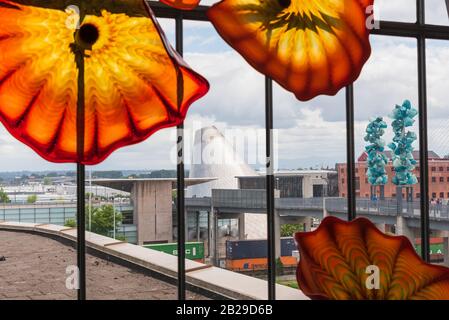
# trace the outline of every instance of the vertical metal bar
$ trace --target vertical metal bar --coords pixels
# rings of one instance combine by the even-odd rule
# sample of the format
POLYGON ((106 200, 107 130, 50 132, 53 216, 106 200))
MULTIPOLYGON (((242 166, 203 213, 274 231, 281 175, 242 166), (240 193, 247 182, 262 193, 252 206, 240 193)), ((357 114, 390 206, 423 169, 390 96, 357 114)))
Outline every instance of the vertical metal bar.
POLYGON ((354 130, 354 90, 352 84, 346 87, 346 126, 347 158, 347 206, 348 210, 347 215, 348 221, 351 221, 356 218, 356 204, 355 181, 355 153, 354 130))
POLYGON ((265 125, 266 135, 266 192, 267 214, 267 231, 268 251, 267 255, 268 259, 268 300, 275 300, 276 298, 275 286, 276 282, 276 254, 275 250, 276 246, 275 231, 276 226, 275 223, 274 192, 274 172, 273 139, 273 91, 272 80, 265 76, 265 113, 266 121, 265 125))
MULTIPOLYGON (((85 165, 78 163, 77 166, 77 262, 79 273, 79 279, 78 300, 86 300, 86 267, 85 256, 86 252, 85 245, 85 200, 85 165)), ((78 101, 77 122, 77 138, 78 150, 84 150, 84 92, 84 58, 80 53, 81 57, 79 60, 83 61, 79 69, 78 101)), ((80 154, 83 151, 79 151, 80 154)))
POLYGON ((77 261, 79 272, 79 279, 78 300, 86 300, 86 261, 85 257, 86 253, 85 244, 85 206, 84 202, 85 188, 84 184, 85 180, 85 169, 83 164, 77 164, 77 261))
MULTIPOLYGON (((89 170, 89 206, 88 212, 89 216, 88 225, 89 223, 89 229, 87 230, 91 231, 91 225, 92 217, 91 219, 92 213, 92 170, 93 169, 89 170)), ((114 229, 115 227, 115 222, 114 224, 114 229)), ((115 214, 114 217, 115 219, 115 214)))
MULTIPOLYGON (((420 171, 420 195, 421 231, 421 239, 422 243, 421 250, 421 254, 423 259, 428 262, 430 261, 430 228, 429 205, 429 179, 428 146, 428 138, 427 107, 427 92, 426 69, 426 40, 424 36, 418 36, 418 41, 417 45, 418 51, 418 79, 419 101, 419 137, 420 171)), ((425 5, 424 0, 417 0, 417 21, 419 25, 425 25, 425 5)))
MULTIPOLYGON (((77 163, 77 259, 79 284, 78 293, 78 300, 86 300, 86 265, 85 230, 85 167, 82 163, 77 163)), ((78 43, 78 35, 79 29, 74 33, 75 41, 72 48, 74 52, 76 65, 78 70, 78 83, 77 103, 76 122, 77 136, 76 138, 78 161, 81 162, 84 156, 85 106, 85 92, 84 88, 85 74, 85 49, 78 43)), ((80 3, 80 24, 83 22, 84 14, 82 3, 80 3)))
MULTIPOLYGON (((185 262, 185 196, 184 192, 185 188, 184 147, 184 124, 180 124, 177 128, 177 206, 177 217, 178 251, 178 300, 186 300, 186 285, 185 262)), ((176 49, 179 54, 183 56, 183 20, 182 13, 179 13, 175 20, 176 26, 175 25, 176 33, 176 49)), ((183 92, 182 83, 178 83, 177 91, 178 101, 182 100, 183 92)))

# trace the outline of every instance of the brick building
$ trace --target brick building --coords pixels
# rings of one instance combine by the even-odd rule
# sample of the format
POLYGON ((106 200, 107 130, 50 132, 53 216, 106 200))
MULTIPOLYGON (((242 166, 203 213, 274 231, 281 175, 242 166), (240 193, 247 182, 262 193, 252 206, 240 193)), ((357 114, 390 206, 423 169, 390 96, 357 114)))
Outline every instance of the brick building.
MULTIPOLYGON (((449 159, 442 158, 433 151, 429 151, 429 198, 436 198, 449 200, 449 159)), ((367 155, 365 152, 361 154, 356 163, 356 196, 362 198, 369 198, 370 194, 371 186, 368 182, 367 177, 367 155)), ((347 167, 346 163, 338 163, 336 167, 338 174, 338 184, 339 196, 343 197, 347 196, 346 171, 347 167)), ((386 167, 388 178, 388 184, 384 186, 384 194, 385 198, 391 198, 396 197, 397 188, 391 181, 394 174, 391 160, 386 167)), ((413 155, 418 162, 414 172, 420 182, 419 165, 419 152, 414 150, 413 155)), ((413 186, 412 194, 414 199, 419 199, 420 195, 419 184, 413 186)), ((384 151, 388 158, 391 159, 391 151, 384 151)), ((406 197, 405 192, 407 192, 403 187, 403 197, 406 197)))

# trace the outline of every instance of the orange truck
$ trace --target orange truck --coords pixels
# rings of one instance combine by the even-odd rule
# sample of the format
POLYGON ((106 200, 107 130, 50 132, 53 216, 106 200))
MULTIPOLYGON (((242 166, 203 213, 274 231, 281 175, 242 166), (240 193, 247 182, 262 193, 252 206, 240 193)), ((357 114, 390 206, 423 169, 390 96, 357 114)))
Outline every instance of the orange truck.
MULTIPOLYGON (((257 239, 255 240, 230 240, 226 241, 226 268, 235 271, 254 271, 267 269, 267 240, 263 239, 257 239)), ((293 251, 296 251, 297 249, 294 239, 291 237, 281 238, 281 255, 280 260, 284 267, 296 267, 297 263, 297 259, 293 255, 293 251)))

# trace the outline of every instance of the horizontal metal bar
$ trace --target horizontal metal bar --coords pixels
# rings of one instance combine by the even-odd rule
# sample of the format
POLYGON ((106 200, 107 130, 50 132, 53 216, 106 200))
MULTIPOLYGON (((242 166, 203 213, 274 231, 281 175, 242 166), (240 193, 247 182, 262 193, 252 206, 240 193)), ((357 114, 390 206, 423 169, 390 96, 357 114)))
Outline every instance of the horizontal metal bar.
POLYGON ((154 13, 158 18, 170 18, 174 19, 178 17, 182 13, 182 20, 205 21, 209 21, 208 16, 207 18, 206 12, 210 6, 205 6, 201 5, 192 10, 179 10, 164 4, 158 1, 147 1, 154 13))
POLYGON ((379 21, 380 29, 372 29, 371 34, 392 36, 407 37, 423 37, 428 39, 445 40, 449 40, 449 26, 424 24, 387 21, 379 21))
MULTIPOLYGON (((380 29, 372 29, 371 33, 377 35, 383 35, 405 37, 417 37, 421 36, 430 39, 449 40, 449 26, 413 23, 405 22, 383 21, 379 21, 380 29)), ((156 16, 160 18, 176 18, 181 12, 181 11, 156 1, 148 1, 148 2, 156 16)), ((207 17, 206 13, 210 6, 201 5, 194 9, 189 11, 182 11, 183 19, 185 20, 202 21, 209 21, 207 17)))

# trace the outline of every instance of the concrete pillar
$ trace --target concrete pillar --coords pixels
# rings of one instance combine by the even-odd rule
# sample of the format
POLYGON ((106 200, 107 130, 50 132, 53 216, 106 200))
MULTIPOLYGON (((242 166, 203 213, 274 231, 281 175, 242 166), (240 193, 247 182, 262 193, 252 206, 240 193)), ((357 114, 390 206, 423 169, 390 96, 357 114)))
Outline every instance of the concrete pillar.
POLYGON ((306 174, 303 178, 303 184, 302 182, 303 190, 303 198, 312 198, 313 196, 313 186, 312 177, 307 175, 306 174))
POLYGON ((196 213, 196 238, 197 240, 195 241, 199 242, 200 240, 200 213, 198 210, 196 213))
POLYGON ((276 259, 280 258, 281 254, 281 233, 280 228, 281 230, 280 216, 277 210, 275 209, 274 213, 275 219, 275 238, 276 242, 275 251, 275 257, 276 259))
POLYGON ((217 235, 217 215, 213 207, 211 207, 209 214, 209 255, 210 261, 212 265, 217 266, 217 235))
POLYGON ((171 242, 173 238, 172 221, 172 185, 171 181, 140 181, 134 183, 132 191, 132 196, 134 207, 134 214, 137 227, 137 241, 140 246, 145 243, 158 242, 171 242))
POLYGON ((400 216, 403 214, 403 205, 402 188, 404 187, 400 186, 398 186, 396 187, 396 191, 397 209, 397 215, 400 216))
POLYGON ((375 224, 378 229, 382 232, 385 233, 387 231, 386 228, 386 224, 384 223, 378 223, 380 224, 375 224))
POLYGON ((396 234, 406 236, 410 240, 413 245, 415 244, 415 237, 414 232, 412 228, 408 227, 407 222, 405 218, 401 216, 397 216, 396 229, 396 234))
POLYGON ((238 220, 239 238, 239 240, 243 240, 246 239, 245 230, 245 215, 246 214, 243 213, 239 214, 238 220))
POLYGON ((193 214, 195 213, 191 212, 187 212, 186 210, 185 215, 185 230, 184 228, 185 235, 185 239, 187 243, 188 241, 189 243, 190 239, 194 238, 194 236, 191 227, 189 232, 189 220, 191 220, 192 213, 193 214))
POLYGON ((327 198, 325 197, 323 197, 323 219, 327 217, 328 215, 329 217, 329 214, 326 208, 326 202, 327 198))
POLYGON ((312 228, 312 218, 310 217, 304 217, 300 220, 302 221, 299 223, 304 225, 304 231, 306 232, 310 232, 312 228))

